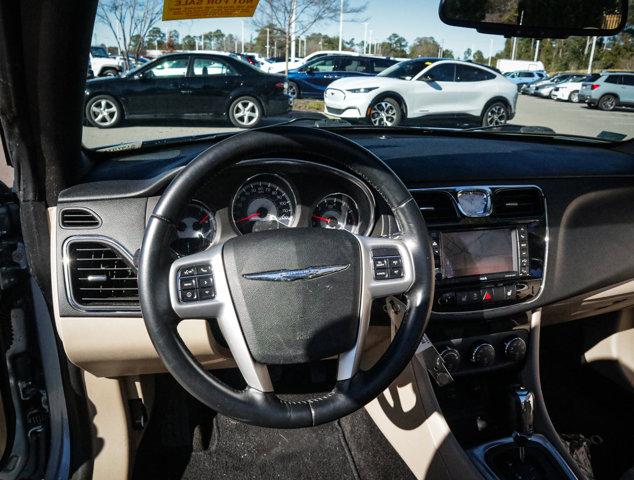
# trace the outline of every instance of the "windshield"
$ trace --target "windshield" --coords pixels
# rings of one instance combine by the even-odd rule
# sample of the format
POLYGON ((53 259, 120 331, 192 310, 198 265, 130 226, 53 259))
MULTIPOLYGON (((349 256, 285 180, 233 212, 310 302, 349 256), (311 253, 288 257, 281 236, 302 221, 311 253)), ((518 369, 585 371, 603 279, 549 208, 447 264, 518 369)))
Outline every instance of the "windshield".
POLYGON ((89 73, 84 94, 83 145, 88 148, 128 148, 156 141, 214 135, 281 123, 332 128, 375 127, 383 130, 397 127, 457 129, 498 134, 565 136, 578 141, 620 141, 634 137, 634 8, 630 7, 629 23, 621 33, 610 37, 510 38, 444 24, 438 14, 440 0, 345 0, 305 0, 260 0, 251 18, 210 18, 162 21, 163 0, 99 0, 92 37, 89 73))
POLYGON ((377 76, 395 78, 399 78, 405 80, 409 80, 419 74, 424 69, 433 63, 435 60, 411 60, 409 61, 404 61, 396 64, 379 73, 377 76))

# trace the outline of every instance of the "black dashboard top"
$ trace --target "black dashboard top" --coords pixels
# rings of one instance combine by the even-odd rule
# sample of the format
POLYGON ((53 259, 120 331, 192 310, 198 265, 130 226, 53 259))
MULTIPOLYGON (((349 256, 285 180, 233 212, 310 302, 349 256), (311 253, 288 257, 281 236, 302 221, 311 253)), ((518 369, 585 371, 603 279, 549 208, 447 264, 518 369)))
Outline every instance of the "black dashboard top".
MULTIPOLYGON (((612 150, 601 144, 568 144, 547 143, 513 138, 496 139, 478 134, 467 136, 394 133, 373 133, 361 131, 337 131, 367 148, 387 163, 409 187, 432 183, 444 185, 454 183, 528 181, 539 179, 593 177, 634 177, 634 158, 628 154, 612 150)), ((201 152, 218 141, 211 141, 175 147, 174 146, 142 153, 123 154, 108 158, 96 165, 82 183, 64 190, 59 197, 60 202, 102 198, 140 197, 156 193, 185 165, 201 152)))

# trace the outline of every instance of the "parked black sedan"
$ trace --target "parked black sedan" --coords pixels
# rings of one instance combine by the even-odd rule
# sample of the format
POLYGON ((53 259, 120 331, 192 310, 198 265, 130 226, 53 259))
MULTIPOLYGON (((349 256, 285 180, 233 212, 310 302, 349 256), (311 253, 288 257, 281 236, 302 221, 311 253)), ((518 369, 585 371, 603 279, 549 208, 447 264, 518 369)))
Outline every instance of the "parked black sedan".
POLYGON ((257 126, 263 117, 285 114, 290 110, 290 99, 285 93, 284 76, 269 74, 229 56, 213 54, 181 53, 165 55, 121 77, 98 78, 87 81, 85 96, 85 118, 90 125, 100 128, 116 127, 124 119, 159 119, 178 118, 183 119, 228 118, 235 127, 250 128, 257 126))

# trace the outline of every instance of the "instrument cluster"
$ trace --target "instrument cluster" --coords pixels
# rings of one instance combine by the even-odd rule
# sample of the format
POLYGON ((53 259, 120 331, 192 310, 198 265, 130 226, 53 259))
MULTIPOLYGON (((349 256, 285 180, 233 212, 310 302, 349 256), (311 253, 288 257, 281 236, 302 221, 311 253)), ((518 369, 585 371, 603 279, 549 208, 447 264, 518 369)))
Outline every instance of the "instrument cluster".
POLYGON ((276 161, 240 164, 226 171, 222 177, 209 182, 209 186, 200 190, 193 201, 183 210, 171 248, 177 256, 184 256, 204 250, 214 243, 235 235, 242 235, 262 231, 286 228, 321 228, 346 230, 354 234, 368 235, 374 225, 376 205, 373 194, 366 184, 348 173, 318 164, 302 161, 276 161))

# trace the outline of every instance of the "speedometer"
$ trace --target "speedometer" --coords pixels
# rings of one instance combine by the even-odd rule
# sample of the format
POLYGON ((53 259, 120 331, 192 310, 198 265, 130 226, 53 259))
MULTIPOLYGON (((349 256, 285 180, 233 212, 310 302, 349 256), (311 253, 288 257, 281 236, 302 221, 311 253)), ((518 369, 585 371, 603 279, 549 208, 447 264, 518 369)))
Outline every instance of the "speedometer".
POLYGON ((334 193, 325 197, 318 202, 313 210, 312 219, 312 225, 315 227, 346 230, 353 233, 358 233, 359 229, 359 210, 357 204, 349 195, 342 193, 334 193))
POLYGON ((260 174, 249 179, 239 188, 234 197, 232 204, 232 216, 235 227, 242 234, 258 231, 271 230, 293 226, 295 218, 296 201, 290 184, 280 176, 271 174, 260 174))

